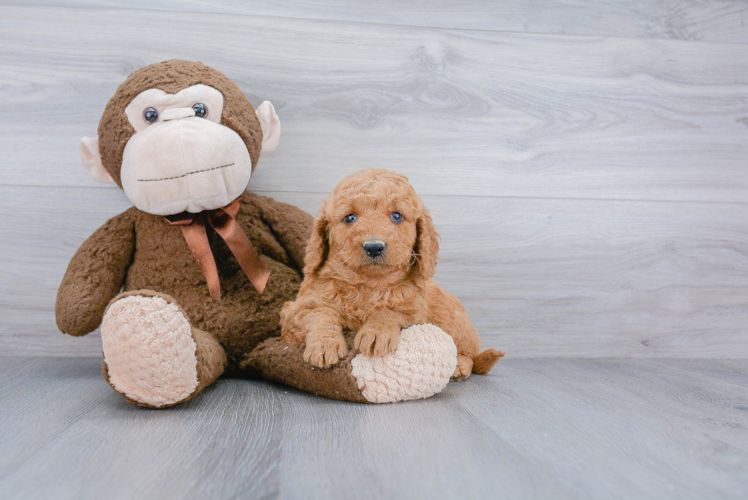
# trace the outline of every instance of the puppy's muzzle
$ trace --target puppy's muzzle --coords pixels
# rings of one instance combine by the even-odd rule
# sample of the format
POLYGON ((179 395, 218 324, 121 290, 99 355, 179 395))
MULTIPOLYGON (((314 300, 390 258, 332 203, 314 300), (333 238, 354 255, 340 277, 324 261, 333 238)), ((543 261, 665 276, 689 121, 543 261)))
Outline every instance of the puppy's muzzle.
POLYGON ((375 258, 380 257, 384 252, 386 248, 385 242, 379 239, 372 239, 366 240, 363 244, 363 248, 368 257, 375 258))

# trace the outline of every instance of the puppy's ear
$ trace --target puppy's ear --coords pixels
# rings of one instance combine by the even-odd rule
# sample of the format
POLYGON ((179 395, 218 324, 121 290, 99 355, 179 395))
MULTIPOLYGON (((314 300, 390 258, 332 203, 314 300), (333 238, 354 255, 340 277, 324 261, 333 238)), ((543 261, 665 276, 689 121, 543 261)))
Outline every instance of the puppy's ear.
POLYGON ((316 273, 326 260, 329 252, 328 229, 328 223, 323 206, 319 216, 314 220, 312 233, 307 245, 304 263, 305 263, 303 272, 305 276, 310 276, 316 273))
POLYGON ((416 240, 413 250, 415 258, 415 262, 412 268, 417 277, 424 280, 428 280, 434 275, 439 247, 439 236, 435 229, 430 214, 425 208, 423 214, 417 219, 416 226, 417 231, 416 240))

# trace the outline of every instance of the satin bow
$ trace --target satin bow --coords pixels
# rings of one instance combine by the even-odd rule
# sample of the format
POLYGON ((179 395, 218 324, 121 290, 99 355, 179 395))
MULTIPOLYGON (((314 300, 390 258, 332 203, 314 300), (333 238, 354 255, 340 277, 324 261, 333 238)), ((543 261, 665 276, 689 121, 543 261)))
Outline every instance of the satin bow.
POLYGON ((165 217, 170 224, 179 226, 192 253, 200 266, 207 281, 211 296, 218 300, 221 299, 220 283, 216 263, 208 241, 206 222, 213 228, 226 243, 250 281, 254 286, 258 293, 262 294, 270 274, 269 270, 236 220, 240 207, 240 197, 226 206, 212 210, 206 210, 196 214, 185 212, 165 217))

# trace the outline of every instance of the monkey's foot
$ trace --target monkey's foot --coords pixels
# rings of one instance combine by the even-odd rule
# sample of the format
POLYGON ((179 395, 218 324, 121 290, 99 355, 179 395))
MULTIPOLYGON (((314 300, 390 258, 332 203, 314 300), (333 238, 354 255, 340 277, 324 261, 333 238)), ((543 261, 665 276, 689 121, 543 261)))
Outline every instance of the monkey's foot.
POLYGON ((105 365, 104 373, 113 388, 137 404, 155 407, 169 406, 189 398, 198 388, 198 363, 196 355, 197 348, 189 321, 175 303, 151 292, 150 296, 124 294, 109 305, 102 322, 101 331, 105 365))
POLYGON ((351 360, 352 370, 351 374, 356 379, 358 387, 366 400, 373 403, 385 403, 426 398, 440 392, 448 383, 456 368, 457 350, 452 338, 438 327, 432 324, 419 324, 402 330, 397 351, 380 357, 366 357, 360 354, 351 360))
POLYGON ((272 338, 263 342, 242 361, 240 367, 262 375, 266 378, 287 384, 302 390, 334 399, 368 403, 386 403, 430 397, 439 392, 446 386, 455 370, 457 359, 457 349, 451 337, 433 324, 421 324, 402 330, 398 347, 395 352, 379 357, 367 357, 349 350, 349 354, 339 362, 327 368, 317 367, 303 360, 304 346, 286 344, 279 338, 272 338))

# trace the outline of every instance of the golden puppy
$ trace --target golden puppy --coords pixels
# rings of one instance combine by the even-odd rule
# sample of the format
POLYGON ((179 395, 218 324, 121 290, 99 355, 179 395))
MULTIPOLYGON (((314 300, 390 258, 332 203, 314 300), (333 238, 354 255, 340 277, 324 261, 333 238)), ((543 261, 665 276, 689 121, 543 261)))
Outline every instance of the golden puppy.
POLYGON ((491 349, 480 354, 480 340, 462 304, 432 280, 436 264, 439 242, 429 213, 405 176, 383 169, 367 169, 344 178, 323 204, 314 226, 306 251, 303 282, 296 300, 285 304, 281 313, 282 339, 290 344, 305 345, 304 360, 319 367, 327 367, 337 363, 349 353, 343 330, 357 331, 353 343, 355 350, 369 356, 379 356, 392 352, 397 348, 401 329, 415 324, 433 323, 451 335, 457 347, 457 366, 452 380, 464 380, 473 372, 485 375, 504 353, 491 349))

